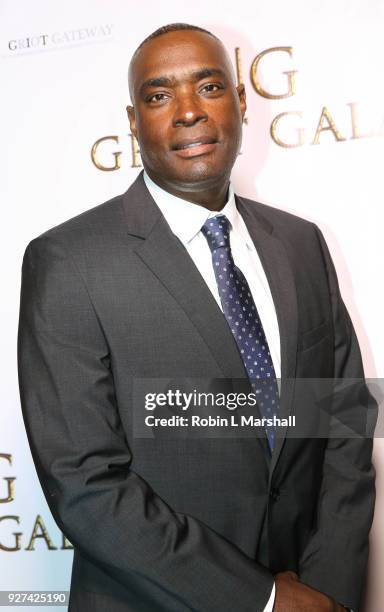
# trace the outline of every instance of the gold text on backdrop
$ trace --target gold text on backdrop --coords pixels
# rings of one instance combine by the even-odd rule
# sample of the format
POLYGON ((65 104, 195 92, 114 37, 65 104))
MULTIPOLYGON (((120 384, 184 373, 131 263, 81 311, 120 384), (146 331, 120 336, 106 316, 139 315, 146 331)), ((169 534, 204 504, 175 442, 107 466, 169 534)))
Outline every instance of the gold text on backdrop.
MULTIPOLYGON (((12 531, 15 523, 20 526, 20 516, 14 514, 0 515, 0 551, 11 552, 15 552, 21 550, 22 546, 21 542, 22 540, 23 532, 19 531, 12 531), (12 538, 8 537, 10 533, 12 538), (8 529, 7 533, 3 532, 8 529)), ((38 539, 43 539, 48 550, 58 550, 48 532, 41 515, 38 514, 33 525, 31 535, 28 543, 24 550, 31 551, 35 551, 35 541, 38 539)), ((14 484, 16 477, 11 477, 7 476, 2 478, 7 482, 7 495, 0 498, 0 503, 11 503, 15 501, 15 488, 14 484)), ((70 541, 61 533, 61 550, 72 550, 73 547, 70 541)), ((4 459, 12 467, 12 455, 8 453, 0 453, 0 459, 4 459)))
MULTIPOLYGON (((273 118, 269 130, 270 137, 275 144, 282 148, 289 149, 310 145, 318 145, 322 142, 321 135, 328 132, 336 143, 365 138, 384 136, 384 118, 379 128, 370 132, 363 132, 360 126, 361 115, 358 111, 358 102, 347 102, 348 117, 343 116, 343 132, 338 126, 334 116, 334 109, 330 110, 326 105, 319 105, 319 112, 317 121, 309 120, 305 117, 304 111, 295 109, 281 112, 273 118), (347 135, 347 125, 350 129, 347 135)), ((283 54, 293 61, 293 46, 276 46, 262 51, 254 58, 251 64, 249 73, 252 86, 256 93, 263 99, 273 104, 277 101, 294 97, 297 93, 297 69, 283 70, 280 73, 286 75, 286 90, 282 92, 276 92, 268 91, 259 74, 264 58, 273 56, 277 58, 283 54)), ((110 143, 121 144, 119 136, 113 135, 98 138, 91 147, 91 161, 98 170, 108 172, 120 169, 122 150, 111 150, 110 143)), ((135 168, 141 167, 140 154, 138 143, 133 134, 128 134, 129 140, 128 149, 131 162, 130 167, 135 168)), ((244 83, 241 53, 240 47, 235 47, 235 62, 237 83, 244 83)), ((249 126, 248 116, 243 122, 249 126)))

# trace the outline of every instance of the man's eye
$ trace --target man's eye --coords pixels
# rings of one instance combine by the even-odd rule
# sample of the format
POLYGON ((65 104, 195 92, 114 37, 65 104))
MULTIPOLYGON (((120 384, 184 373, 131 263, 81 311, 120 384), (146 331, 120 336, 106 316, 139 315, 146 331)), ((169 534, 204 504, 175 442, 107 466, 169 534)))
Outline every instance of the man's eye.
POLYGON ((166 94, 162 93, 157 93, 147 98, 147 102, 162 102, 167 98, 166 94))
POLYGON ((218 84, 211 83, 206 85, 202 88, 203 93, 204 92, 209 92, 207 93, 214 92, 215 92, 223 88, 222 87, 222 86, 218 84))

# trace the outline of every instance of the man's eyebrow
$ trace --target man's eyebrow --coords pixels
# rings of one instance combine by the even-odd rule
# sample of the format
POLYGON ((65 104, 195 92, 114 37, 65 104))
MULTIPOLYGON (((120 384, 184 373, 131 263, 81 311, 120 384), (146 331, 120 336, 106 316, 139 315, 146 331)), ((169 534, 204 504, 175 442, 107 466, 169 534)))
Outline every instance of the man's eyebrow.
POLYGON ((151 78, 143 82, 140 88, 141 91, 147 88, 152 87, 170 87, 174 84, 175 80, 170 78, 166 76, 161 76, 159 77, 151 78))
MULTIPOLYGON (((140 91, 142 91, 151 87, 171 87, 177 84, 177 80, 173 77, 164 75, 162 76, 156 77, 148 79, 141 84, 140 91)), ((190 77, 192 81, 197 82, 203 79, 208 77, 215 76, 225 77, 225 73, 222 69, 216 68, 210 68, 206 67, 190 73, 190 77)))
POLYGON ((218 76, 225 77, 225 73, 222 69, 218 68, 210 68, 206 67, 194 72, 192 72, 191 76, 194 81, 198 81, 211 76, 218 76))

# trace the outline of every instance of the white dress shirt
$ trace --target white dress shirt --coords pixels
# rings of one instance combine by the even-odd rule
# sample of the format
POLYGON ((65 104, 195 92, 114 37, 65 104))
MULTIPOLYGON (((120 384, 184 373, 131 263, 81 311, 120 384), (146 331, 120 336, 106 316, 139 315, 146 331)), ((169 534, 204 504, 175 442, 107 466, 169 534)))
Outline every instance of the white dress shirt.
MULTIPOLYGON (((229 188, 227 202, 221 211, 210 211, 204 207, 175 196, 166 191, 153 182, 144 171, 144 181, 155 202, 160 209, 172 231, 182 243, 198 269, 221 310, 222 308, 213 267, 211 252, 206 239, 200 230, 208 218, 221 214, 225 215, 230 223, 230 243, 234 262, 246 278, 266 336, 277 379, 281 376, 280 338, 277 317, 268 282, 262 265, 256 249, 247 229, 243 219, 237 209, 232 184, 229 188)), ((272 612, 275 598, 275 586, 273 586, 270 598, 263 612, 272 612)))

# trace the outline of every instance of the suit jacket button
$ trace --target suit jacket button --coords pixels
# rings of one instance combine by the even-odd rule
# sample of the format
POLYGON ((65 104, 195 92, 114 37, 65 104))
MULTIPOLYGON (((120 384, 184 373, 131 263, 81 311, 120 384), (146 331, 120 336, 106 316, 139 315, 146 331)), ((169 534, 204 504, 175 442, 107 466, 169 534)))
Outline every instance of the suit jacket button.
POLYGON ((271 488, 270 492, 270 496, 273 501, 278 501, 278 500, 280 497, 280 492, 278 488, 271 488))

